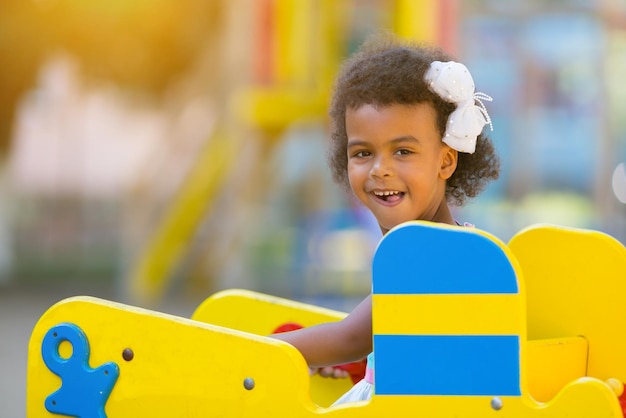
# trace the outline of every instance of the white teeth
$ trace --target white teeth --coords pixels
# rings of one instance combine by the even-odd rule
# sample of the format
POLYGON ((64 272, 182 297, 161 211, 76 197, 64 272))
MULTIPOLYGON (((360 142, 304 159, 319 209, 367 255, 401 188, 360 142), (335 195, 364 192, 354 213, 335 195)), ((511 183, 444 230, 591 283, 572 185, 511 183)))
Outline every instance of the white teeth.
POLYGON ((378 196, 388 196, 400 194, 400 192, 398 191, 374 191, 374 194, 378 196))

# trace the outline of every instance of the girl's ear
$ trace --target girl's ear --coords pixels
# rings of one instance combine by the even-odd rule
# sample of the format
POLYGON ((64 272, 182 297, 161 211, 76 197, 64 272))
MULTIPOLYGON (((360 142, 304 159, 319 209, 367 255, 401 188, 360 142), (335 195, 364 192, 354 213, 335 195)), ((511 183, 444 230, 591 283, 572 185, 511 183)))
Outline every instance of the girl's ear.
POLYGON ((442 151, 443 154, 441 162, 440 173, 440 177, 445 180, 449 179, 455 171, 457 167, 458 159, 458 151, 455 150, 444 144, 444 148, 442 151))

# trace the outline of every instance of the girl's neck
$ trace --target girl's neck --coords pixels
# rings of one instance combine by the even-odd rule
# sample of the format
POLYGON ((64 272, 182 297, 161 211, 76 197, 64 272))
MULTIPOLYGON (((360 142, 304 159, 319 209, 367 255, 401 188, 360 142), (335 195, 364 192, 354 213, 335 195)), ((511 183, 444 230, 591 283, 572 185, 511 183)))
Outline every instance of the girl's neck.
POLYGON ((444 199, 437 209, 434 215, 430 220, 432 222, 442 223, 452 225, 456 225, 456 222, 454 218, 446 201, 444 199))

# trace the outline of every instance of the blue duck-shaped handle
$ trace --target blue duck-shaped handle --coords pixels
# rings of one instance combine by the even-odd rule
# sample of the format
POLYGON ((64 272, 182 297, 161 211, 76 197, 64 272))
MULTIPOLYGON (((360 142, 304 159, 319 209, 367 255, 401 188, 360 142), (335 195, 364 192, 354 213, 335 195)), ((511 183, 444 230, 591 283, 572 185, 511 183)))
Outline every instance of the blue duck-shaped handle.
POLYGON ((51 328, 44 337, 42 345, 42 353, 43 359, 48 369, 61 378, 61 387, 46 398, 45 407, 50 413, 85 418, 106 418, 104 407, 119 375, 119 366, 113 362, 106 363, 96 368, 90 368, 89 363, 90 350, 88 341, 83 331, 76 324, 62 323, 51 328), (59 352, 60 344, 65 341, 69 342, 73 348, 70 356, 66 358, 62 357, 59 352))

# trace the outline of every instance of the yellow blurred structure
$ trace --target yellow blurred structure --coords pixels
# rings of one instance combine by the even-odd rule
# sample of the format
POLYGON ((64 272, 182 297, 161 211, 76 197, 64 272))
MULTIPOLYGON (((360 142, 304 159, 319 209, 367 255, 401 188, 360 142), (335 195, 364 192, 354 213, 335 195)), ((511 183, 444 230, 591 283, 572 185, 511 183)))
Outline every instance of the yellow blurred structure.
POLYGON ((310 417, 314 416, 355 417, 403 416, 408 411, 430 417, 623 417, 619 401, 626 376, 626 339, 621 331, 626 310, 623 274, 626 267, 626 247, 603 233, 540 225, 521 232, 507 245, 484 231, 415 221, 396 227, 383 238, 374 257, 373 318, 376 393, 371 400, 327 408, 328 401, 346 389, 326 380, 309 378, 306 362, 296 349, 286 343, 266 337, 277 325, 296 320, 304 325, 343 318, 342 313, 246 291, 225 291, 206 300, 189 320, 94 298, 79 297, 62 301, 50 308, 40 319, 32 333, 28 351, 27 416, 31 418, 59 415, 124 417, 135 416, 310 417), (464 260, 452 264, 443 246, 463 249, 464 260), (440 267, 447 261, 445 276, 440 267))
MULTIPOLYGON (((129 286, 131 300, 143 303, 155 303, 162 298, 174 270, 188 246, 197 228, 210 211, 211 203, 219 194, 228 174, 235 169, 234 158, 245 142, 245 128, 261 133, 266 142, 263 146, 270 152, 286 129, 295 123, 308 122, 324 125, 333 77, 344 54, 342 35, 345 31, 343 18, 348 8, 357 6, 349 2, 302 0, 277 0, 272 2, 259 2, 260 16, 270 16, 270 24, 262 25, 258 36, 262 45, 254 54, 270 54, 257 57, 264 69, 259 70, 268 81, 266 85, 255 85, 232 92, 228 105, 228 111, 220 127, 209 139, 204 151, 198 157, 183 186, 158 225, 130 271, 129 286)), ((434 42, 437 37, 438 15, 441 3, 433 0, 421 2, 398 0, 389 3, 393 16, 393 30, 401 37, 434 42)))
POLYGON ((130 274, 130 287, 132 299, 152 303, 162 297, 173 269, 177 264, 201 221, 206 217, 211 203, 220 192, 225 179, 229 172, 234 169, 233 163, 238 150, 245 142, 245 126, 264 132, 269 147, 291 123, 305 119, 321 120, 324 114, 329 87, 328 76, 338 61, 337 50, 334 46, 335 32, 329 29, 334 27, 339 3, 326 0, 321 2, 281 0, 264 4, 274 18, 275 25, 266 29, 272 31, 268 40, 274 53, 270 58, 272 69, 272 85, 268 87, 254 87, 232 93, 227 113, 220 129, 209 138, 204 152, 199 155, 183 186, 155 231, 151 240, 141 254, 130 274), (314 22, 310 16, 316 15, 313 9, 320 15, 320 22, 314 22), (319 46, 313 51, 306 46, 312 44, 319 46))

